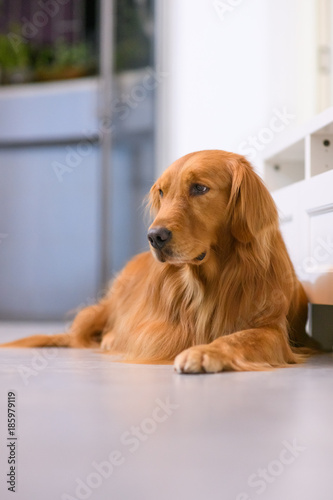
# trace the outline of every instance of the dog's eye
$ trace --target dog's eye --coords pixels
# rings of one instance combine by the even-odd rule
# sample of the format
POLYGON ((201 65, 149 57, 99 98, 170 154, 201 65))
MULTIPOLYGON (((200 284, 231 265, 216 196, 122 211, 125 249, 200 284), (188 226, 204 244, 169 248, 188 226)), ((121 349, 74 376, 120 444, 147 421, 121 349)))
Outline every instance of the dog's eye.
POLYGON ((160 197, 163 197, 163 192, 160 188, 159 191, 160 197))
POLYGON ((207 193, 209 190, 210 189, 206 186, 199 184, 193 184, 190 189, 190 193, 192 196, 201 195, 207 193))

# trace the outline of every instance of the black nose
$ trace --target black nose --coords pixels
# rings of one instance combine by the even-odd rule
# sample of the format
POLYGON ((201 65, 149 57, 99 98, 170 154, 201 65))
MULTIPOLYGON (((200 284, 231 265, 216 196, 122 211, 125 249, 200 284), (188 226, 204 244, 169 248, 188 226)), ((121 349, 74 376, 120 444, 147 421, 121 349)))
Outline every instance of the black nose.
POLYGON ((170 240, 172 236, 172 232, 167 229, 168 228, 162 227, 153 227, 155 228, 151 228, 148 232, 148 239, 151 245, 155 248, 161 250, 170 240))

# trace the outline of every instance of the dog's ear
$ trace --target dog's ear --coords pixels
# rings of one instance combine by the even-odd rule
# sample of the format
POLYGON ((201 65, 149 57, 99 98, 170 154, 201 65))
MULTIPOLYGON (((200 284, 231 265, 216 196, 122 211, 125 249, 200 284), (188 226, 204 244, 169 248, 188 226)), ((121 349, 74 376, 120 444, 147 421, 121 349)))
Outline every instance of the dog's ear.
POLYGON ((251 166, 244 157, 241 156, 230 163, 232 181, 230 197, 228 205, 231 224, 231 232, 235 239, 242 243, 248 243, 259 238, 263 231, 278 224, 278 217, 276 208, 271 196, 260 177, 254 172, 251 166))
POLYGON ((151 217, 155 217, 160 207, 160 198, 159 191, 157 187, 156 183, 151 187, 150 191, 146 197, 146 204, 147 212, 149 213, 151 217))

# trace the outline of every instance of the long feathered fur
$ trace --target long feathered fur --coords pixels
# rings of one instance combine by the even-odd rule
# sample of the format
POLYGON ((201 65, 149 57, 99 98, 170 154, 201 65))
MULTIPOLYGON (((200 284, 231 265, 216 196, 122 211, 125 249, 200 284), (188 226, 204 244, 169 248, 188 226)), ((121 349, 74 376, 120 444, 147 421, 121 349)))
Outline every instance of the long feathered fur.
POLYGON ((102 347, 112 353, 122 355, 124 360, 140 362, 172 362, 176 357, 176 368, 181 371, 259 370, 301 362, 317 347, 305 332, 307 300, 301 285, 297 279, 279 229, 277 210, 267 189, 244 157, 221 151, 203 151, 185 156, 173 164, 153 186, 149 196, 150 209, 155 219, 151 227, 167 226, 173 234, 170 246, 165 254, 153 251, 160 262, 149 252, 138 255, 129 263, 114 281, 105 297, 97 304, 84 309, 77 315, 69 332, 58 336, 35 336, 5 345, 15 347, 56 345, 70 347, 102 347), (189 194, 190 186, 197 182, 212 186, 207 196, 194 197, 189 194), (202 254, 201 248, 205 249, 205 257, 202 263, 195 256, 202 254))

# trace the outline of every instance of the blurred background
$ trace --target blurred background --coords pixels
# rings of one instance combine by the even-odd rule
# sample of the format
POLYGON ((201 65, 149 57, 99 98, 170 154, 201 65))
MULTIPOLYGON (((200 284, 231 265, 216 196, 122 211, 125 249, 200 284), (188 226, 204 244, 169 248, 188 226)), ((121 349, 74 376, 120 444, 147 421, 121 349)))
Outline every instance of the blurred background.
POLYGON ((143 198, 160 172, 183 154, 202 149, 222 149, 246 154, 259 171, 267 143, 304 123, 333 104, 333 87, 331 74, 333 9, 330 0, 104 0, 0 0, 0 320, 64 320, 68 311, 94 302, 101 294, 107 283, 131 256, 147 248, 143 198), (279 129, 271 139, 257 143, 256 137, 276 115, 280 121, 279 129))

